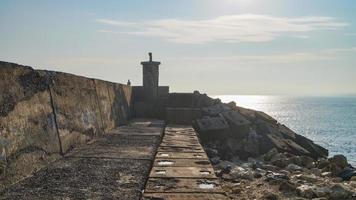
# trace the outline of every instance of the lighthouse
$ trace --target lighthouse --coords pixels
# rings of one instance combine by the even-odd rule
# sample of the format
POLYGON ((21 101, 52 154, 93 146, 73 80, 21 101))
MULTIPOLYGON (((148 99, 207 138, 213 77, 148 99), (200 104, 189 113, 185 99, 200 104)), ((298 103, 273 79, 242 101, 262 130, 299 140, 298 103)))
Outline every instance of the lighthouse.
POLYGON ((154 61, 152 59, 152 54, 150 51, 149 56, 149 61, 145 61, 141 62, 141 64, 143 68, 143 93, 144 101, 148 102, 152 102, 156 101, 158 97, 159 85, 159 68, 160 62, 154 61))

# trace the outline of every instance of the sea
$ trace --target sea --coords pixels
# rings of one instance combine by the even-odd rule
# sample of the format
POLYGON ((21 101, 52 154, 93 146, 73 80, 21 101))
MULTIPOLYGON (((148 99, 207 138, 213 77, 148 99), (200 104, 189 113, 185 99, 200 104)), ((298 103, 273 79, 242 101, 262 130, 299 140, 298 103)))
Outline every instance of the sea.
POLYGON ((280 96, 266 96, 244 95, 222 95, 213 97, 221 99, 222 102, 227 102, 235 101, 238 106, 262 111, 270 115, 293 130, 297 133, 307 137, 316 143, 328 149, 330 157, 336 154, 342 154, 346 156, 349 162, 354 166, 356 166, 356 96, 340 97, 302 97, 280 96))

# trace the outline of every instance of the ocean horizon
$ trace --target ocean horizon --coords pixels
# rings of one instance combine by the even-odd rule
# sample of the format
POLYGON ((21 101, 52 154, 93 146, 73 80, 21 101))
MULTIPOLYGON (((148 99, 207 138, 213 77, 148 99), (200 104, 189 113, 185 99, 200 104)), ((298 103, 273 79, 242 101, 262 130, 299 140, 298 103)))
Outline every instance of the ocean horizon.
POLYGON ((350 163, 354 166, 356 165, 356 96, 337 96, 327 97, 283 96, 261 95, 217 95, 213 98, 219 98, 222 102, 227 103, 233 101, 239 106, 265 112, 278 120, 278 122, 285 125, 293 130, 297 133, 303 135, 329 150, 329 156, 340 154, 345 155, 350 163))

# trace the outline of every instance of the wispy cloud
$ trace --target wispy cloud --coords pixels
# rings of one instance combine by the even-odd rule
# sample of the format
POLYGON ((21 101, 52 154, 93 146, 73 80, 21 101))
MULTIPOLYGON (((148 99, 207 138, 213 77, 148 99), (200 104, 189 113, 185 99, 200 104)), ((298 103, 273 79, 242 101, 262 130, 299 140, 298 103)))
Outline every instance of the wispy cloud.
MULTIPOLYGON (((164 63, 179 63, 181 69, 183 67, 190 68, 193 66, 206 68, 208 66, 221 68, 222 67, 234 65, 253 64, 264 64, 262 65, 275 64, 300 63, 318 61, 323 61, 328 62, 332 60, 340 59, 340 57, 350 54, 356 54, 356 47, 351 47, 347 48, 336 48, 324 49, 317 51, 293 52, 285 52, 261 54, 247 54, 228 56, 213 56, 201 57, 197 56, 187 57, 168 57, 164 59, 164 63)), ((125 66, 134 65, 137 61, 133 58, 127 58, 109 57, 91 56, 89 57, 66 57, 54 59, 43 65, 52 66, 125 66)))
POLYGON ((316 16, 299 17, 295 18, 281 17, 277 17, 265 15, 243 14, 239 15, 234 15, 222 16, 206 20, 191 20, 169 19, 152 20, 148 21, 134 22, 121 21, 109 19, 97 19, 96 22, 118 28, 113 30, 112 29, 100 30, 100 32, 125 34, 150 37, 159 37, 172 42, 181 43, 198 44, 217 41, 230 42, 264 42, 273 40, 280 36, 291 35, 294 37, 307 38, 308 33, 319 30, 336 30, 349 25, 347 23, 338 21, 334 18, 330 17, 316 16))
POLYGON ((220 56, 198 57, 184 57, 176 60, 187 63, 195 62, 203 64, 201 63, 223 63, 246 64, 274 64, 297 63, 317 61, 328 61, 338 59, 343 55, 345 55, 348 53, 356 53, 356 47, 352 47, 348 48, 343 48, 335 49, 337 48, 318 50, 320 51, 300 52, 279 53, 259 54, 238 55, 230 56, 220 56))

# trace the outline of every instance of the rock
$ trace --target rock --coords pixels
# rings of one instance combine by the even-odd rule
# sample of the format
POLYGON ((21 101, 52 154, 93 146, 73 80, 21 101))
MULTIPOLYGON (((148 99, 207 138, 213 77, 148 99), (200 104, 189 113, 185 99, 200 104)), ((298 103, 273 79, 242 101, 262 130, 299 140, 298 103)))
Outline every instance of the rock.
POLYGON ((235 187, 231 189, 233 190, 231 192, 234 194, 240 194, 242 190, 241 188, 235 187))
POLYGON ((302 160, 301 156, 293 156, 289 158, 290 162, 290 163, 300 166, 302 166, 302 160))
POLYGON ((219 176, 223 179, 229 181, 233 180, 233 178, 228 174, 221 174, 223 175, 219 174, 217 175, 219 176))
POLYGON ((291 174, 289 171, 285 170, 279 170, 278 172, 285 175, 289 177, 291 174))
POLYGON ((344 180, 343 179, 339 177, 334 177, 336 178, 332 178, 331 180, 336 183, 340 183, 344 180))
POLYGON ((219 162, 220 164, 220 158, 218 157, 214 157, 210 159, 211 163, 214 165, 218 164, 219 162))
POLYGON ((206 116, 209 116, 214 117, 218 116, 222 113, 224 112, 231 111, 231 109, 229 105, 222 103, 217 104, 212 106, 205 107, 200 110, 202 110, 202 114, 206 116))
POLYGON ((230 175, 225 173, 225 174, 220 175, 222 174, 218 174, 218 177, 219 175, 222 179, 230 181, 233 179, 230 175))
POLYGON ((250 130, 250 128, 251 122, 238 112, 236 111, 228 111, 226 112, 221 113, 221 114, 223 117, 228 123, 233 133, 233 136, 237 138, 245 138, 249 132, 250 130))
POLYGON ((266 176, 265 181, 269 182, 273 181, 277 182, 281 182, 287 180, 289 180, 289 177, 287 175, 280 173, 271 172, 267 172, 266 176))
POLYGON ((270 161, 275 154, 278 154, 278 150, 275 148, 272 149, 265 154, 263 155, 263 159, 266 161, 270 161))
POLYGON ((264 194, 262 198, 262 199, 269 200, 278 200, 279 198, 280 197, 276 194, 272 193, 266 193, 268 194, 264 194))
POLYGON ((316 187, 318 186, 314 187, 313 186, 313 190, 312 188, 314 194, 319 198, 323 197, 327 197, 331 192, 331 190, 329 188, 325 187, 316 187))
POLYGON ((231 170, 230 175, 233 179, 244 179, 253 180, 254 176, 252 172, 251 171, 238 166, 235 167, 231 170))
POLYGON ((317 168, 313 168, 309 170, 311 171, 309 172, 311 172, 315 175, 317 176, 321 176, 321 170, 317 168))
POLYGON ((352 176, 350 179, 350 181, 352 181, 356 182, 356 176, 352 176))
POLYGON ((229 126, 228 124, 222 116, 219 115, 215 117, 205 116, 202 118, 194 120, 193 125, 193 126, 201 135, 206 137, 209 136, 210 136, 214 138, 217 138, 213 136, 220 135, 221 138, 222 131, 223 132, 229 130, 229 126))
POLYGON ((233 162, 237 163, 241 161, 239 157, 240 156, 233 156, 231 160, 233 162))
POLYGON ((252 156, 258 156, 259 154, 258 136, 255 130, 251 130, 248 134, 244 147, 244 150, 252 156))
POLYGON ((205 151, 209 157, 216 157, 218 155, 218 151, 216 149, 208 147, 204 148, 205 150, 205 151))
POLYGON ((302 156, 300 157, 301 159, 301 165, 309 169, 313 168, 314 167, 315 167, 314 159, 307 156, 302 156))
POLYGON ((216 168, 220 169, 225 173, 230 173, 231 170, 234 165, 234 164, 228 161, 221 161, 220 163, 216 165, 216 168))
POLYGON ((334 164, 340 168, 343 169, 348 166, 348 163, 346 157, 342 155, 335 155, 331 158, 329 158, 329 162, 334 164))
POLYGON ((349 183, 350 186, 354 188, 356 188, 356 179, 355 181, 351 180, 349 183))
POLYGON ((309 185, 302 185, 298 187, 297 188, 297 192, 299 196, 309 199, 311 199, 315 197, 316 197, 316 196, 313 191, 313 187, 309 185))
POLYGON ((322 172, 321 175, 323 177, 331 177, 332 175, 332 173, 330 172, 322 172))
POLYGON ((317 177, 313 174, 309 175, 305 174, 298 174, 300 175, 296 175, 296 179, 297 178, 300 180, 304 180, 308 182, 309 183, 314 183, 318 181, 317 177))
POLYGON ((261 178, 264 176, 262 174, 258 172, 254 172, 254 175, 253 173, 254 178, 261 178))
POLYGON ((341 184, 337 184, 335 185, 330 188, 331 190, 331 192, 329 198, 332 200, 336 200, 347 199, 351 197, 352 196, 352 192, 350 191, 342 185, 341 184))
POLYGON ((255 114, 256 117, 261 120, 272 124, 277 124, 277 120, 272 117, 261 111, 256 111, 255 114))
POLYGON ((281 192, 290 194, 291 193, 295 193, 296 191, 296 186, 293 184, 287 181, 284 181, 284 183, 283 181, 279 187, 279 191, 281 191, 281 192))
POLYGON ((2 179, 6 174, 6 168, 7 166, 6 159, 4 159, 0 157, 0 180, 2 180, 2 179))
POLYGON ((337 175, 341 173, 343 169, 337 166, 336 164, 332 163, 329 165, 328 171, 331 171, 333 176, 339 176, 337 175))
POLYGON ((294 164, 289 164, 286 168, 286 170, 293 172, 294 171, 302 171, 302 167, 299 166, 294 164))
POLYGON ((261 168, 269 171, 276 171, 281 170, 279 168, 273 165, 266 164, 262 164, 261 168))
POLYGON ((347 167, 343 169, 337 176, 341 178, 345 181, 350 180, 352 176, 353 177, 356 177, 356 169, 351 167, 347 167))
POLYGON ((291 163, 295 164, 299 166, 311 169, 311 168, 315 168, 316 166, 315 160, 312 158, 308 156, 293 156, 289 158, 290 162, 291 163))
POLYGON ((235 101, 230 101, 232 102, 227 103, 227 106, 229 106, 229 108, 235 110, 237 108, 236 103, 235 101))
POLYGON ((319 161, 318 159, 317 166, 319 169, 322 169, 328 166, 329 165, 329 161, 326 159, 320 159, 319 161))
POLYGON ((307 138, 301 135, 296 134, 295 137, 295 142, 299 145, 303 147, 305 149, 311 153, 308 155, 315 159, 322 158, 324 158, 328 156, 328 150, 314 143, 314 142, 307 138))
POLYGON ((289 163, 289 159, 282 153, 278 153, 274 155, 271 159, 272 160, 270 160, 273 165, 283 168, 287 166, 289 163))

